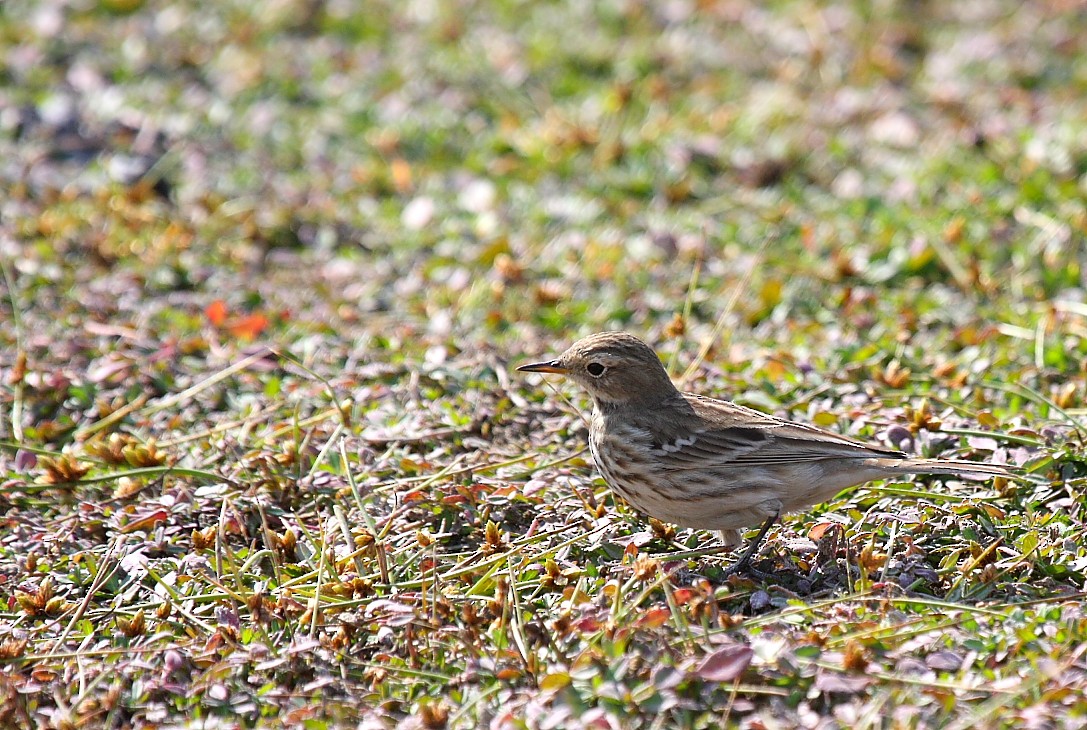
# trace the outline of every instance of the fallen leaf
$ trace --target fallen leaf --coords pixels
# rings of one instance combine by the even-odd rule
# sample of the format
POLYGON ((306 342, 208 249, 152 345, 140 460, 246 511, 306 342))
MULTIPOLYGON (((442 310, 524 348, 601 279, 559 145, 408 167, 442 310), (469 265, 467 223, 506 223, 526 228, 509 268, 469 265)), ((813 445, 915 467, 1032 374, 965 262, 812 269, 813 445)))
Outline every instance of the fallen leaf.
POLYGON ((269 319, 262 314, 252 314, 234 321, 228 327, 229 332, 240 339, 251 340, 259 336, 269 326, 269 319))
POLYGON ((731 682, 741 675, 751 663, 754 653, 750 647, 742 644, 735 644, 721 648, 708 656, 695 671, 696 676, 709 681, 724 682, 731 682))
POLYGON ((641 627, 657 628, 665 624, 671 615, 671 610, 664 608, 653 608, 648 611, 639 618, 637 623, 641 627))
POLYGON ((964 659, 958 654, 949 650, 940 650, 930 654, 925 658, 925 662, 928 667, 935 670, 953 672, 959 670, 964 659))
POLYGON ((126 534, 140 530, 150 529, 169 518, 169 512, 164 509, 159 509, 122 526, 119 532, 126 534))
POLYGON ((689 588, 680 588, 675 590, 674 597, 675 602, 679 605, 685 605, 698 595, 697 592, 689 588))
POLYGON ((228 312, 226 304, 223 300, 215 300, 205 308, 205 315, 211 324, 217 327, 221 326, 226 320, 228 312))
POLYGON ((767 608, 770 604, 770 598, 768 592, 764 590, 756 590, 750 597, 749 602, 752 610, 757 611, 767 608))
POLYGON ((570 684, 571 678, 569 674, 565 672, 556 672, 545 676, 539 683, 539 688, 544 691, 555 691, 563 688, 570 684))
POLYGON ((863 690, 872 682, 871 678, 865 675, 849 675, 824 671, 820 671, 817 675, 815 681, 815 687, 822 692, 855 693, 863 690))

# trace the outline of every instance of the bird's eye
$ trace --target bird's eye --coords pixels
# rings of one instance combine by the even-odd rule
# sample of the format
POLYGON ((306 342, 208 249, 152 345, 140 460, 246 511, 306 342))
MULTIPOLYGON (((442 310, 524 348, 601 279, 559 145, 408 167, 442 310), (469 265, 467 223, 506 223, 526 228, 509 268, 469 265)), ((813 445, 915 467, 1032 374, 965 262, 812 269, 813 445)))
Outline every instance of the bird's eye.
POLYGON ((604 373, 606 369, 604 365, 598 362, 592 362, 587 365, 586 369, 589 373, 595 377, 599 377, 604 373))

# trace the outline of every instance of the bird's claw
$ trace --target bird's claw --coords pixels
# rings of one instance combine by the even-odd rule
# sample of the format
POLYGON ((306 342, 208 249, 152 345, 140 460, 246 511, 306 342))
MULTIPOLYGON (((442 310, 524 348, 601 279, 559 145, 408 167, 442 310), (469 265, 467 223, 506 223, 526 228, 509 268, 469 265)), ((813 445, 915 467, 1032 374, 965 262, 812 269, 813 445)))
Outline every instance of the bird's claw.
POLYGON ((745 561, 741 559, 735 562, 724 569, 722 577, 726 579, 732 576, 746 576, 754 578, 764 582, 770 581, 774 578, 774 574, 755 567, 751 561, 745 561))

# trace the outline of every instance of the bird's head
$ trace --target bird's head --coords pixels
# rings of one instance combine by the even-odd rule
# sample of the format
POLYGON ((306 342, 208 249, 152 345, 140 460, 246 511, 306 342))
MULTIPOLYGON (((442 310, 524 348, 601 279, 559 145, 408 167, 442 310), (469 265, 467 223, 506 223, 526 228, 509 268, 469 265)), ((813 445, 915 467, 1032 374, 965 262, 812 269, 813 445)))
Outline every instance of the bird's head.
POLYGON ((591 335, 578 341, 554 360, 521 366, 518 371, 561 374, 575 381, 587 391, 597 405, 602 407, 632 403, 652 403, 671 397, 677 392, 660 360, 653 350, 638 338, 625 332, 604 332, 591 335))

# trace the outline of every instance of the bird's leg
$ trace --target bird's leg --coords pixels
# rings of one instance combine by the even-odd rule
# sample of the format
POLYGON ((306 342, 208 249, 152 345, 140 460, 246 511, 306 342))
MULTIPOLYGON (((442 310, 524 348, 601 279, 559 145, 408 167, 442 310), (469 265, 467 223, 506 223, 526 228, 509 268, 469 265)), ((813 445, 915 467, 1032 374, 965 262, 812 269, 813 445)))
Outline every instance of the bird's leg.
MULTIPOLYGON (((760 546, 769 530, 779 518, 779 513, 776 513, 763 524, 758 533, 737 561, 725 570, 725 577, 740 572, 747 572, 761 579, 769 579, 769 574, 756 570, 750 566, 750 562, 757 554, 760 546)), ((670 560, 687 560, 728 551, 733 547, 727 544, 718 544, 699 548, 660 555, 660 558, 670 560)))
POLYGON ((764 572, 755 570, 749 563, 758 552, 769 530, 780 517, 776 512, 773 516, 769 517, 739 559, 724 571, 725 577, 742 572, 749 572, 758 577, 764 579, 770 576, 764 572))

